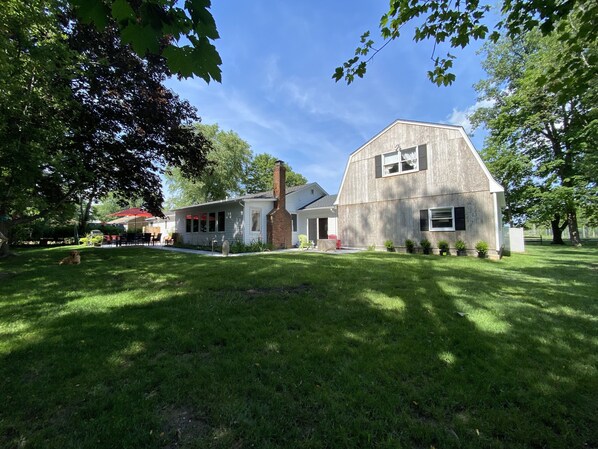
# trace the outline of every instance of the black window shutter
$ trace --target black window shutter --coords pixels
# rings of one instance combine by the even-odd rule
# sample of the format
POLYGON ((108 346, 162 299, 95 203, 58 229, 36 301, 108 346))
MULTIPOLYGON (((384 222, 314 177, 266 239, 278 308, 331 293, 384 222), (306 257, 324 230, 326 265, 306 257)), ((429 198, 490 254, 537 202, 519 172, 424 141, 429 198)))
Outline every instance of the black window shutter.
POLYGON ((375 157, 375 177, 377 178, 381 178, 382 176, 382 155, 378 155, 376 156, 375 157))
POLYGON ((424 144, 418 146, 419 169, 420 170, 427 170, 427 146, 428 145, 424 144))
POLYGON ((455 207, 454 209, 455 223, 455 230, 466 230, 465 217, 465 207, 455 207))
POLYGON ((424 210, 420 210, 420 231, 428 231, 429 229, 428 216, 428 211, 429 210, 425 209, 424 210))

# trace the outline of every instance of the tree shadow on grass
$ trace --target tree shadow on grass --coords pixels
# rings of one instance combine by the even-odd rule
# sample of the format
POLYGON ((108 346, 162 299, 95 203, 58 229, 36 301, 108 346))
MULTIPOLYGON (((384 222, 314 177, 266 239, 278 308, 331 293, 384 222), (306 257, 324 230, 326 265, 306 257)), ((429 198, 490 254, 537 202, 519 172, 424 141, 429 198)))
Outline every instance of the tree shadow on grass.
MULTIPOLYGON (((275 255, 220 259, 129 250, 120 253, 107 251, 84 254, 88 264, 73 268, 67 294, 61 291, 45 292, 44 285, 63 273, 53 266, 44 273, 27 273, 36 279, 27 286, 32 297, 21 320, 35 323, 35 329, 15 330, 11 348, 0 356, 0 383, 7 404, 0 412, 0 443, 9 448, 24 440, 33 447, 431 447, 570 447, 596 444, 595 372, 590 368, 596 357, 594 326, 579 316, 551 313, 512 291, 548 292, 536 280, 511 279, 508 269, 474 260, 461 261, 373 254, 342 257, 319 255, 275 255), (285 295, 285 286, 309 286, 285 295), (114 276, 120 276, 118 283, 106 284, 114 276), (249 290, 262 289, 257 297, 249 290)), ((565 284, 551 287, 552 307, 566 307, 580 298, 565 284)), ((0 310, 2 322, 18 313, 19 301, 9 297, 0 310)))

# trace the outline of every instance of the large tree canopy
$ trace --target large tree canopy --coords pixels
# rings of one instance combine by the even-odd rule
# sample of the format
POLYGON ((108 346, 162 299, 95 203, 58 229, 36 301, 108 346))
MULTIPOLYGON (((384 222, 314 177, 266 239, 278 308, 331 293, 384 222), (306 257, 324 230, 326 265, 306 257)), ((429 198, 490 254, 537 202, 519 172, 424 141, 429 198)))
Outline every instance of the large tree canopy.
POLYGON ((121 41, 117 26, 110 22, 101 31, 80 22, 64 2, 37 0, 26 2, 10 0, 0 11, 0 81, 3 94, 0 99, 0 228, 6 235, 14 225, 63 212, 84 197, 91 200, 112 192, 121 197, 139 196, 150 211, 159 214, 163 198, 160 186, 160 176, 166 165, 180 167, 188 177, 199 177, 205 165, 209 142, 190 126, 198 120, 196 110, 162 85, 163 81, 171 74, 162 57, 150 55, 142 59, 121 41))
MULTIPOLYGON (((212 149, 208 155, 208 166, 202 175, 200 179, 191 179, 175 167, 167 172, 166 181, 169 192, 168 207, 181 207, 204 202, 219 200, 248 193, 257 193, 273 189, 273 173, 275 164, 277 160, 274 156, 264 153, 253 155, 249 144, 233 131, 224 131, 219 129, 218 125, 196 125, 198 131, 210 140, 212 149)), ((286 178, 287 187, 306 184, 307 179, 287 165, 286 178)))
MULTIPOLYGON (((477 0, 391 0, 389 9, 380 19, 380 32, 383 43, 377 44, 370 36, 370 31, 364 33, 353 57, 337 68, 333 76, 336 81, 343 79, 350 84, 356 77, 363 77, 372 58, 384 47, 401 36, 403 25, 410 24, 415 25, 413 37, 414 41, 433 40, 435 51, 447 46, 450 50, 443 56, 432 55, 434 69, 427 72, 430 80, 439 85, 450 85, 456 77, 451 71, 455 57, 450 51, 467 46, 473 41, 488 39, 495 43, 502 32, 513 39, 532 29, 539 28, 544 35, 549 34, 557 28, 563 31, 567 25, 569 16, 575 16, 576 27, 568 32, 559 33, 559 38, 563 46, 575 49, 583 46, 585 41, 595 39, 598 26, 598 3, 594 0, 563 0, 557 1, 535 0, 503 0, 499 2, 500 16, 490 8, 496 3, 477 0)), ((594 67, 597 60, 585 61, 580 65, 571 60, 561 75, 574 85, 577 78, 586 78, 587 66, 594 67)))
MULTIPOLYGON (((256 193, 271 190, 273 189, 273 175, 274 169, 277 159, 271 155, 266 153, 262 153, 255 156, 248 167, 246 175, 246 184, 245 189, 247 193, 256 193)), ((286 186, 289 187, 306 184, 307 180, 304 176, 298 173, 294 172, 290 166, 286 164, 286 186)))
POLYGON ((199 124, 195 126, 199 133, 210 140, 212 149, 208 155, 208 166, 200 179, 192 179, 185 175, 180 168, 175 167, 167 171, 166 181, 169 192, 168 202, 170 207, 180 207, 210 201, 219 200, 238 195, 244 192, 245 173, 251 160, 252 154, 249 144, 233 131, 226 131, 220 130, 217 124, 209 125, 199 124))
MULTIPOLYGON (((543 36, 539 30, 532 30, 519 39, 504 38, 486 47, 487 56, 484 65, 489 77, 476 85, 482 99, 491 106, 479 109, 473 116, 475 123, 485 125, 489 132, 485 145, 484 156, 491 170, 505 186, 508 206, 508 215, 512 222, 533 218, 552 223, 554 243, 562 243, 561 232, 568 226, 572 243, 580 244, 577 226, 577 211, 595 203, 597 193, 595 153, 597 138, 596 98, 598 86, 598 76, 596 71, 586 78, 583 91, 570 90, 563 86, 559 73, 568 62, 558 56, 564 51, 559 35, 543 36)), ((596 46, 584 49, 585 56, 596 55, 596 46)))

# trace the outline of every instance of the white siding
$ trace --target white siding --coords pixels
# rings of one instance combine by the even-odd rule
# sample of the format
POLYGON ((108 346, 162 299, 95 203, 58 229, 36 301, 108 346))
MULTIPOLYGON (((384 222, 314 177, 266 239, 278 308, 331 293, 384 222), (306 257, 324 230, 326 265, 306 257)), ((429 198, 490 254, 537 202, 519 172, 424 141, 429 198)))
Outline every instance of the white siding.
POLYGON ((175 211, 176 231, 182 237, 182 243, 196 245, 210 245, 213 239, 220 244, 225 240, 233 241, 239 239, 243 239, 243 207, 237 202, 202 206, 175 211), (186 216, 190 215, 194 216, 212 212, 216 214, 218 220, 218 212, 225 212, 225 228, 224 232, 218 232, 218 228, 216 224, 216 231, 212 232, 186 232, 186 216))
POLYGON ((246 224, 243 235, 244 235, 244 240, 246 244, 259 240, 263 242, 267 242, 267 214, 273 209, 274 201, 272 200, 265 200, 261 201, 255 200, 246 200, 244 203, 244 208, 243 212, 246 224), (260 210, 261 214, 261 227, 260 232, 251 232, 251 214, 254 209, 260 210))
POLYGON ((313 185, 309 185, 305 188, 286 195, 286 209, 291 213, 296 213, 300 209, 305 206, 328 194, 319 185, 314 183, 313 185))
POLYGON ((338 222, 337 218, 336 207, 331 207, 331 208, 307 210, 298 211, 298 232, 293 234, 294 244, 298 244, 298 235, 300 234, 309 235, 308 230, 308 220, 312 218, 328 218, 328 234, 339 235, 338 230, 338 222), (295 235, 295 234, 297 234, 297 239, 295 235))

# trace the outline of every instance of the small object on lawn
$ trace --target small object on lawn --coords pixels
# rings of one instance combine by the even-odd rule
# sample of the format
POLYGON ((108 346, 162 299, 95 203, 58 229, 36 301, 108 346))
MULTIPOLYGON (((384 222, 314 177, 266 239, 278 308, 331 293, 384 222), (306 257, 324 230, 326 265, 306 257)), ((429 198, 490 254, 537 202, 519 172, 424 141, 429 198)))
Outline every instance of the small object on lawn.
POLYGON ((455 313, 462 317, 466 316, 467 315, 469 314, 462 312, 460 312, 456 311, 455 313))
POLYGON ((59 263, 59 265, 75 265, 80 264, 81 260, 80 254, 79 251, 74 250, 70 252, 69 256, 66 257, 62 259, 59 263))
POLYGON ((222 253, 224 257, 227 257, 229 255, 230 251, 230 244, 228 240, 226 240, 223 242, 222 249, 222 253))

